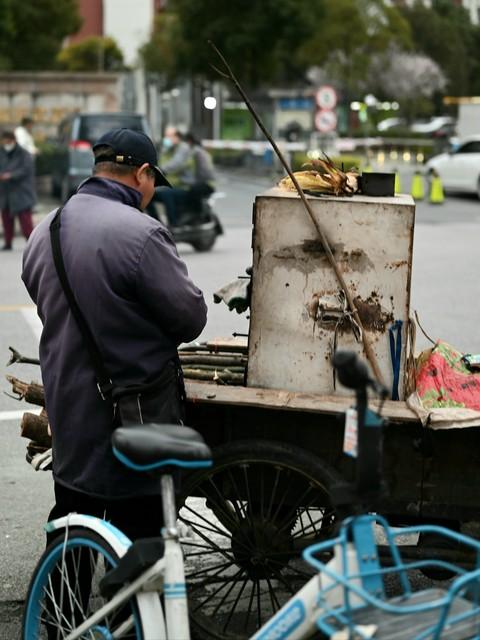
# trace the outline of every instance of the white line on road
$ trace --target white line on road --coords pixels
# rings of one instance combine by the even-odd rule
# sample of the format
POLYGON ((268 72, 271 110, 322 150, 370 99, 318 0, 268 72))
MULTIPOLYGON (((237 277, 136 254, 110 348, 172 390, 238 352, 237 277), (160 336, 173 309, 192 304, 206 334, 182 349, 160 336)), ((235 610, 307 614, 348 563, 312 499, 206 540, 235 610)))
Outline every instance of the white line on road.
MULTIPOLYGON (((0 412, 0 421, 17 420, 22 418, 26 410, 20 410, 18 411, 4 411, 0 412)), ((42 408, 30 408, 29 406, 28 411, 29 413, 40 414, 42 408)))
POLYGON ((43 329, 42 324, 38 316, 36 311, 36 307, 31 308, 21 308, 20 310, 25 320, 33 332, 38 341, 40 341, 41 334, 43 329))

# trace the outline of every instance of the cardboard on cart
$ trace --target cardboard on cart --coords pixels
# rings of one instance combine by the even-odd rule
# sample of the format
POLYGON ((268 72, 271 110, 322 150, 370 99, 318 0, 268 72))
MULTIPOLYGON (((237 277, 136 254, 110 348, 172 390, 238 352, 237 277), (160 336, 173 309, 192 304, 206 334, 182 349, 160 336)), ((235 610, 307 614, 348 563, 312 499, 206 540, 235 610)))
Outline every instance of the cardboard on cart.
MULTIPOLYGON (((253 267, 247 386, 324 394, 351 394, 334 379, 331 359, 334 347, 356 351, 365 358, 359 329, 354 322, 334 271, 327 258, 316 229, 299 195, 274 188, 256 197, 253 220, 253 267)), ((398 399, 404 398, 407 325, 409 314, 415 204, 409 194, 386 198, 361 196, 345 197, 321 197, 307 196, 315 217, 324 230, 336 261, 350 290, 387 386, 393 388, 395 362, 398 370, 398 399)))

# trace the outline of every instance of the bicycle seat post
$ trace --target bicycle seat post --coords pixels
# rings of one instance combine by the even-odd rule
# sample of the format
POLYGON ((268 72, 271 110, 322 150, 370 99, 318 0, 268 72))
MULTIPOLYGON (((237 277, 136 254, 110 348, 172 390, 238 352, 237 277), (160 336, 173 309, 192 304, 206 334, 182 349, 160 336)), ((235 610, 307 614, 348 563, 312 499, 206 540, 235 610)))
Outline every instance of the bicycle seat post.
POLYGON ((172 475, 161 475, 161 482, 162 504, 165 533, 164 537, 169 538, 177 538, 178 536, 176 521, 177 517, 175 497, 174 484, 172 475))

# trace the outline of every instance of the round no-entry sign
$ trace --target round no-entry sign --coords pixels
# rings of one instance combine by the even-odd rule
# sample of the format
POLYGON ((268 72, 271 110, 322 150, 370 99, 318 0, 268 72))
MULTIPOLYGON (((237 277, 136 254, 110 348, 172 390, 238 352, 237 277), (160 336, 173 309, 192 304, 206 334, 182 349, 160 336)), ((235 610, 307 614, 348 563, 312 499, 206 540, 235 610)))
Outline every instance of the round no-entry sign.
POLYGON ((328 85, 322 85, 317 91, 315 95, 317 105, 322 109, 334 109, 337 103, 337 94, 335 90, 332 86, 328 85))
POLYGON ((337 117, 334 111, 330 110, 322 109, 317 112, 315 116, 315 125, 318 131, 325 133, 335 130, 337 123, 337 117))

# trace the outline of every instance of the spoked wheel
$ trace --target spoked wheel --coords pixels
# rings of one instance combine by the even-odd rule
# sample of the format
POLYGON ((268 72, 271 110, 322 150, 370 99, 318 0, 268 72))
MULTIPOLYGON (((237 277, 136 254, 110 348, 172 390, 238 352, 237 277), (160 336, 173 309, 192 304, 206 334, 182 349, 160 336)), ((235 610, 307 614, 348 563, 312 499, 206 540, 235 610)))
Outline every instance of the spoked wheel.
MULTIPOLYGON (((98 535, 87 530, 73 528, 69 532, 67 539, 62 535, 47 548, 36 567, 29 587, 23 621, 22 640, 59 640, 64 638, 106 603, 99 590, 100 579, 111 569, 117 566, 119 559, 114 550, 98 535)), ((82 634, 82 640, 109 640, 116 638, 139 640, 143 639, 141 619, 135 599, 131 600, 97 622, 94 627, 82 634)))
POLYGON ((331 536, 335 517, 331 504, 328 488, 339 479, 313 455, 292 445, 269 441, 244 441, 227 444, 214 451, 214 467, 190 476, 182 488, 183 497, 180 518, 188 528, 189 537, 183 539, 192 630, 195 638, 236 639, 248 638, 272 616, 315 573, 301 558, 301 551, 309 545, 331 536))

